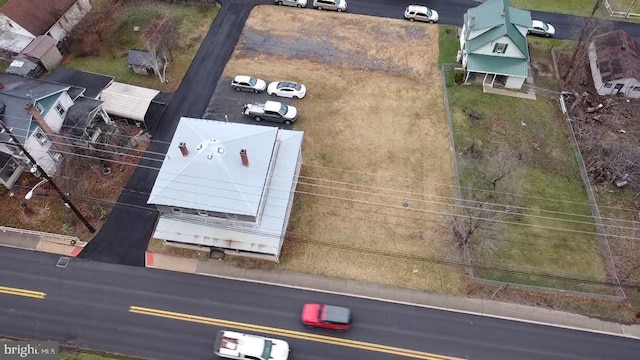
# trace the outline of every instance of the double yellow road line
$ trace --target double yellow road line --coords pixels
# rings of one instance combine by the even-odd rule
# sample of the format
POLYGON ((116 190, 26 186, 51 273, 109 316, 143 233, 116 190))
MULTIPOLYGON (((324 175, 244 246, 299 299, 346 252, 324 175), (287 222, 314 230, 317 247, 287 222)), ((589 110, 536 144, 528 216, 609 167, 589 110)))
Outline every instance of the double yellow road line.
POLYGON ((162 310, 135 306, 131 306, 129 310, 132 313, 203 324, 236 329, 272 335, 317 342, 340 346, 401 356, 409 358, 427 360, 463 360, 458 358, 401 348, 372 343, 315 334, 265 326, 206 317, 162 310))
POLYGON ((46 293, 38 291, 35 291, 24 289, 0 286, 0 293, 19 296, 34 298, 39 299, 44 299, 46 295, 46 293))

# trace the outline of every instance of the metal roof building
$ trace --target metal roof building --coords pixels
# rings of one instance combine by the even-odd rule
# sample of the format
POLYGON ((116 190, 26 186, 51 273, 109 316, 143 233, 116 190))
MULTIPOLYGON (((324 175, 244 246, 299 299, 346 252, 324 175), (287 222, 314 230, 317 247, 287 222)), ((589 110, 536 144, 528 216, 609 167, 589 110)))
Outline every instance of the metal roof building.
POLYGON ((288 222, 296 184, 301 164, 301 150, 303 133, 299 131, 283 130, 276 127, 251 125, 189 118, 181 118, 147 203, 156 205, 161 213, 153 237, 167 241, 205 246, 232 251, 237 254, 278 261, 288 222))

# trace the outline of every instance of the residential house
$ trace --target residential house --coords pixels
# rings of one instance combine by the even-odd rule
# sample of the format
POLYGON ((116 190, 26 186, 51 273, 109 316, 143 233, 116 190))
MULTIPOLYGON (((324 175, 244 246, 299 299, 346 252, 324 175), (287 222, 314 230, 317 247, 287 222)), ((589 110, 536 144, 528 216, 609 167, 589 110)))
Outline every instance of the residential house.
MULTIPOLYGON (((98 100, 90 99, 89 103, 81 96, 85 89, 6 73, 1 73, 0 78, 0 102, 5 108, 0 118, 48 175, 55 175, 66 153, 73 151, 74 141, 77 140, 81 144, 89 146, 100 139, 93 136, 96 128, 108 128, 113 125, 107 114, 102 110, 98 100), (81 133, 77 130, 80 125, 82 129, 81 133)), ((0 183, 10 189, 22 172, 30 169, 33 165, 15 144, 8 134, 0 134, 0 183)))
POLYGON ((41 35, 47 35, 53 38, 57 43, 62 41, 65 37, 84 17, 92 8, 90 0, 11 0, 0 9, 0 49, 18 54, 23 50, 37 37, 41 35))
POLYGON ((593 80, 595 88, 598 94, 603 95, 623 95, 632 98, 640 98, 640 43, 623 30, 618 30, 595 37, 589 46, 588 51, 589 61, 593 80))
POLYGON ((280 129, 276 127, 252 125, 188 118, 181 118, 147 202, 156 206, 160 214, 153 236, 171 245, 193 245, 220 249, 237 255, 278 261, 288 223, 302 160, 301 151, 303 132, 280 129))
POLYGON ((471 8, 464 14, 464 21, 460 36, 460 50, 458 54, 458 61, 461 61, 466 73, 465 82, 474 76, 482 76, 484 85, 491 87, 500 87, 517 90, 521 89, 528 75, 530 56, 526 39, 527 29, 533 25, 530 12, 512 7, 508 0, 488 0, 477 7, 471 8))

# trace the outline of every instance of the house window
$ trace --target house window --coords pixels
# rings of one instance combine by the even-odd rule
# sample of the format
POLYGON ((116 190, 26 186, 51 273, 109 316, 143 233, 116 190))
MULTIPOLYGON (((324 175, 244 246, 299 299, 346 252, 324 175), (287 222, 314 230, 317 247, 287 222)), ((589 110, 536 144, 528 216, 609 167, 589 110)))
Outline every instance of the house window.
POLYGON ((501 43, 497 43, 494 45, 493 52, 494 53, 498 53, 503 54, 505 53, 508 46, 508 44, 501 43))
POLYGON ((41 115, 44 111, 44 109, 42 105, 38 102, 36 102, 35 105, 36 108, 41 115))
POLYGON ((204 210, 198 210, 198 215, 201 216, 208 216, 208 212, 204 210))
POLYGON ((56 111, 58 112, 61 117, 63 117, 66 111, 62 104, 58 102, 55 106, 56 111))
POLYGON ((45 134, 39 129, 37 129, 34 134, 35 137, 41 145, 45 145, 48 141, 48 140, 45 134))
POLYGON ((634 86, 632 91, 640 91, 640 86, 634 86))
POLYGON ((51 158, 57 162, 61 161, 62 159, 62 154, 59 153, 51 150, 49 150, 48 153, 51 158))
POLYGON ((604 86, 604 88, 611 88, 612 86, 612 84, 610 83, 605 83, 604 86))
POLYGON ((182 214, 182 210, 179 208, 172 208, 172 213, 175 215, 180 215, 182 214))

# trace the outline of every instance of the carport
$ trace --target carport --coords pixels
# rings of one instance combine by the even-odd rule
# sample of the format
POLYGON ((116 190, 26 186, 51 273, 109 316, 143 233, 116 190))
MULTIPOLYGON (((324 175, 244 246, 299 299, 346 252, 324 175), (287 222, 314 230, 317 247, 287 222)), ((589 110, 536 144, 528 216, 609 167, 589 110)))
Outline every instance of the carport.
POLYGON ((145 122, 145 115, 153 100, 160 92, 156 90, 145 88, 117 82, 113 82, 111 85, 103 90, 100 99, 104 101, 103 108, 111 117, 117 117, 133 121, 138 125, 147 126, 145 122))

